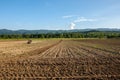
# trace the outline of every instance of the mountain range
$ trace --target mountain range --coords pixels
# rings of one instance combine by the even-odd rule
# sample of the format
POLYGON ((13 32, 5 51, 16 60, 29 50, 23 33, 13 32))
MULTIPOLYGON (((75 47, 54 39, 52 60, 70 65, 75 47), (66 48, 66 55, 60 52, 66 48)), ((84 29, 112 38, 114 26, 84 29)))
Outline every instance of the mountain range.
POLYGON ((120 32, 120 29, 112 28, 98 28, 96 29, 80 29, 66 30, 12 30, 4 29, 0 29, 0 34, 40 34, 53 33, 62 33, 75 32, 88 32, 101 31, 106 32, 111 31, 116 32, 120 32))

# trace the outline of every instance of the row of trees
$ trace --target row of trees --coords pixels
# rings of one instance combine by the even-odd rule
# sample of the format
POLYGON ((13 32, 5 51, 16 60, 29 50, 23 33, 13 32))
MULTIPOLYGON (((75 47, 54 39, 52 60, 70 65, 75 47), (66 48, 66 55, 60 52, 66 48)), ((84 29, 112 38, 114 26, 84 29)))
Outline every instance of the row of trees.
POLYGON ((0 35, 0 38, 5 39, 9 39, 18 38, 16 39, 25 38, 120 38, 120 32, 93 32, 83 33, 77 32, 73 32, 71 33, 57 33, 51 34, 53 33, 43 34, 14 34, 8 35, 10 34, 4 34, 0 35))

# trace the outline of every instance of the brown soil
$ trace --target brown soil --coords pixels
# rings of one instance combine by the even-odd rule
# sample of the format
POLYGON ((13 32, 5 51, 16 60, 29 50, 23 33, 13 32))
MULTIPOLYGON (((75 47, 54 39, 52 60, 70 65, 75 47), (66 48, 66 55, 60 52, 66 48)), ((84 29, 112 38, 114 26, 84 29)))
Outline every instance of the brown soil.
MULTIPOLYGON (((34 44, 36 45, 31 45, 32 48, 36 46, 37 47, 31 50, 27 50, 27 52, 15 55, 8 58, 8 56, 5 58, 1 58, 0 64, 0 78, 4 80, 5 79, 22 79, 20 80, 26 79, 31 80, 36 79, 41 80, 58 80, 76 80, 80 79, 85 80, 119 80, 120 78, 120 54, 114 51, 107 50, 102 48, 97 48, 92 45, 87 45, 84 43, 90 43, 90 41, 86 41, 76 40, 59 40, 61 41, 55 40, 57 41, 51 41, 51 43, 47 42, 49 41, 44 41, 40 43, 34 44), (39 45, 43 43, 45 44, 40 46, 39 45), (44 45, 47 44, 46 46, 44 45)), ((108 46, 110 46, 111 45, 115 47, 116 47, 113 43, 108 46)), ((98 45, 99 43, 101 41, 98 41, 98 45)), ((93 43, 96 44, 97 44, 97 42, 93 43)), ((105 44, 108 45, 108 43, 105 44)))

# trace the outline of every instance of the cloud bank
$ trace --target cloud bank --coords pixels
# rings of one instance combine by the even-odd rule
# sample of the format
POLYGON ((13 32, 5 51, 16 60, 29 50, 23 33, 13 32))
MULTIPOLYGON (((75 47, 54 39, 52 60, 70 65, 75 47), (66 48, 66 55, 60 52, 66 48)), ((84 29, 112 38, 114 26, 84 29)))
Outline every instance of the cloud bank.
POLYGON ((69 27, 71 28, 69 29, 74 29, 77 23, 84 22, 92 22, 97 21, 97 19, 89 18, 81 17, 78 15, 65 15, 67 16, 62 16, 63 19, 73 18, 73 19, 73 21, 71 22, 69 27), (76 19, 74 19, 75 18, 76 16, 76 19))
POLYGON ((78 17, 77 19, 70 23, 70 29, 74 29, 76 25, 76 23, 85 22, 89 22, 98 21, 95 19, 91 19, 83 17, 78 17))
POLYGON ((79 17, 78 19, 74 20, 74 23, 85 22, 89 22, 98 21, 95 19, 90 19, 83 17, 79 17))

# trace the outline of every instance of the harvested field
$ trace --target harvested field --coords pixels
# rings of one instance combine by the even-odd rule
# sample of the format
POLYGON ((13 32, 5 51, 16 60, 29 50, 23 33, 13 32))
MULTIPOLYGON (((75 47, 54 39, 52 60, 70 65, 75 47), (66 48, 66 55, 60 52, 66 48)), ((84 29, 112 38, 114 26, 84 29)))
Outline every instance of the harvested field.
POLYGON ((120 78, 120 44, 119 46, 120 42, 119 40, 100 40, 95 39, 91 40, 51 40, 37 41, 32 44, 29 45, 25 44, 25 41, 19 42, 20 41, 6 42, 0 42, 0 65, 0 78, 4 80, 7 79, 18 79, 18 78, 22 80, 25 79, 31 80, 35 79, 46 80, 46 79, 51 80, 65 80, 76 80, 80 79, 85 80, 97 80, 95 79, 104 80, 119 80, 120 78), (17 51, 19 50, 20 52, 17 51))

